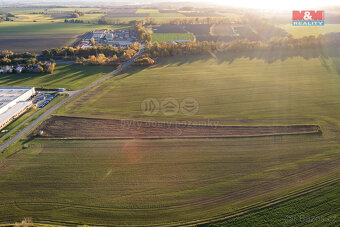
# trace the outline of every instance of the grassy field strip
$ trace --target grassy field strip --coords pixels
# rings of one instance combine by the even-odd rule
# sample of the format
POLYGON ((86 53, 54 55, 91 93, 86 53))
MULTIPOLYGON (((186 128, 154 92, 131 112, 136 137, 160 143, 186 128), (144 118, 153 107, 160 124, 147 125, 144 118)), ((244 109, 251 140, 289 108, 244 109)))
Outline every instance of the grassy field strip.
POLYGON ((195 36, 191 33, 153 33, 152 36, 152 42, 167 42, 179 40, 189 40, 194 41, 196 40, 195 36))

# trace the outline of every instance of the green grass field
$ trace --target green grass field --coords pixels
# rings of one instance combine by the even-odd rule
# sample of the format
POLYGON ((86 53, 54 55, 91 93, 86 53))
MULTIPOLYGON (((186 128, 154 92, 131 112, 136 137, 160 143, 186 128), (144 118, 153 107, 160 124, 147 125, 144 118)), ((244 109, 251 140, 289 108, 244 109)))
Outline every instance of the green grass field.
POLYGON ((57 66, 53 74, 26 73, 16 74, 4 74, 0 76, 0 86, 32 86, 40 88, 44 88, 55 89, 61 87, 71 90, 78 90, 103 77, 113 70, 113 67, 103 66, 82 66, 69 65, 65 66, 57 66))
POLYGON ((317 36, 321 34, 324 34, 334 32, 339 32, 340 30, 340 24, 327 24, 327 23, 323 26, 314 26, 310 27, 298 26, 292 26, 291 24, 281 25, 280 27, 284 29, 289 33, 298 38, 300 37, 313 35, 317 36))
MULTIPOLYGON (((20 144, 14 148, 17 153, 1 160, 3 170, 0 174, 0 219, 22 219, 27 216, 35 219, 68 221, 91 224, 122 225, 178 224, 182 222, 198 221, 222 215, 248 205, 273 199, 292 191, 313 184, 329 177, 339 176, 340 144, 338 138, 340 122, 340 88, 340 71, 338 67, 339 57, 320 58, 316 57, 307 59, 296 57, 276 61, 259 59, 232 58, 230 54, 226 56, 181 57, 160 59, 158 65, 147 68, 135 67, 119 76, 106 81, 64 107, 57 113, 61 115, 119 119, 132 119, 154 121, 208 121, 224 125, 266 125, 317 124, 321 126, 323 135, 313 135, 222 139, 104 140, 43 140, 37 139, 26 141, 30 148, 22 150, 20 144), (199 102, 199 111, 196 115, 188 116, 180 113, 173 116, 165 116, 161 113, 148 117, 140 110, 141 102, 147 98, 155 98, 160 101, 171 96, 179 101, 187 97, 194 97, 199 102)), ((285 215, 296 215, 295 209, 284 203, 285 215)), ((275 217, 275 211, 259 224, 275 217)), ((242 217, 234 223, 248 223, 242 217)), ((252 220, 260 218, 256 212, 252 220)), ((337 206, 331 202, 329 206, 337 206)))
POLYGON ((191 33, 153 33, 152 36, 152 41, 155 42, 166 42, 180 40, 190 40, 194 41, 195 40, 195 36, 191 33))

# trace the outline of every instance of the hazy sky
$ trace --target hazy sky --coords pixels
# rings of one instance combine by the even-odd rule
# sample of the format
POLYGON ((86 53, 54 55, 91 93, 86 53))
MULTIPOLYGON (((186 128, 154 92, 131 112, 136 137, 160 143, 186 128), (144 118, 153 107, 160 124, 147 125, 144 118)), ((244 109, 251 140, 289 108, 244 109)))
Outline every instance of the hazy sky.
POLYGON ((340 4, 340 0, 324 0, 320 1, 320 0, 316 1, 310 0, 284 0, 280 1, 270 0, 242 0, 232 1, 218 0, 214 0, 214 2, 224 5, 229 5, 246 7, 255 8, 265 8, 286 9, 321 9, 325 6, 338 5, 340 4))
POLYGON ((201 0, 197 1, 193 0, 125 0, 127 1, 121 0, 63 0, 0 0, 0 3, 5 4, 36 3, 45 4, 43 3, 56 4, 70 4, 75 3, 79 4, 84 3, 90 3, 99 5, 102 3, 139 4, 144 4, 162 2, 205 2, 222 5, 231 6, 243 7, 256 8, 263 8, 286 9, 305 9, 307 10, 312 9, 319 10, 326 6, 336 5, 340 5, 340 0, 284 0, 280 1, 270 0, 206 0, 208 1, 201 0))

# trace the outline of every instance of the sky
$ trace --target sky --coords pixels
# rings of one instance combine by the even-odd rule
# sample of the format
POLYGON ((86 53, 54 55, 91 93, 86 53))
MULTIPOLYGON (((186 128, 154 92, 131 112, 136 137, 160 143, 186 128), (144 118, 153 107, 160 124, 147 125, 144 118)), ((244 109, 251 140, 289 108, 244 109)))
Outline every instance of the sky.
POLYGON ((323 8, 322 7, 334 5, 340 5, 340 0, 324 0, 320 1, 306 0, 284 0, 280 1, 270 0, 240 0, 234 1, 218 0, 214 0, 215 3, 223 5, 227 5, 244 7, 251 8, 263 8, 284 9, 292 9, 309 10, 311 9, 320 10, 323 8))
POLYGON ((104 3, 135 4, 149 4, 161 2, 206 2, 219 5, 239 7, 253 8, 272 9, 312 10, 313 9, 318 10, 322 10, 322 7, 334 5, 340 5, 340 0, 284 0, 280 1, 272 0, 197 0, 199 1, 191 0, 81 0, 19 0, 0 0, 0 3, 5 4, 36 3, 45 4, 43 3, 56 4, 72 4, 73 1, 79 3, 83 2, 97 4, 104 3))

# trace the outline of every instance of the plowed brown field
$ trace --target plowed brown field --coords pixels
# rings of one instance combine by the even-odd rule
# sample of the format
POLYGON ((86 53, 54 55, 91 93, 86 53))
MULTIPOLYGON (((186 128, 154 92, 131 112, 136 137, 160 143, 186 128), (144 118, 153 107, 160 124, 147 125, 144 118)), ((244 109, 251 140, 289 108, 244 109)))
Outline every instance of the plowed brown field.
POLYGON ((63 116, 53 116, 40 125, 32 134, 36 136, 41 129, 43 132, 42 136, 48 138, 59 138, 68 139, 83 138, 114 139, 119 138, 123 139, 142 138, 206 138, 241 137, 263 136, 284 135, 311 134, 321 133, 320 127, 316 125, 302 125, 280 126, 218 126, 214 124, 192 124, 157 122, 128 121, 122 120, 99 119, 93 118, 67 117, 63 116))

